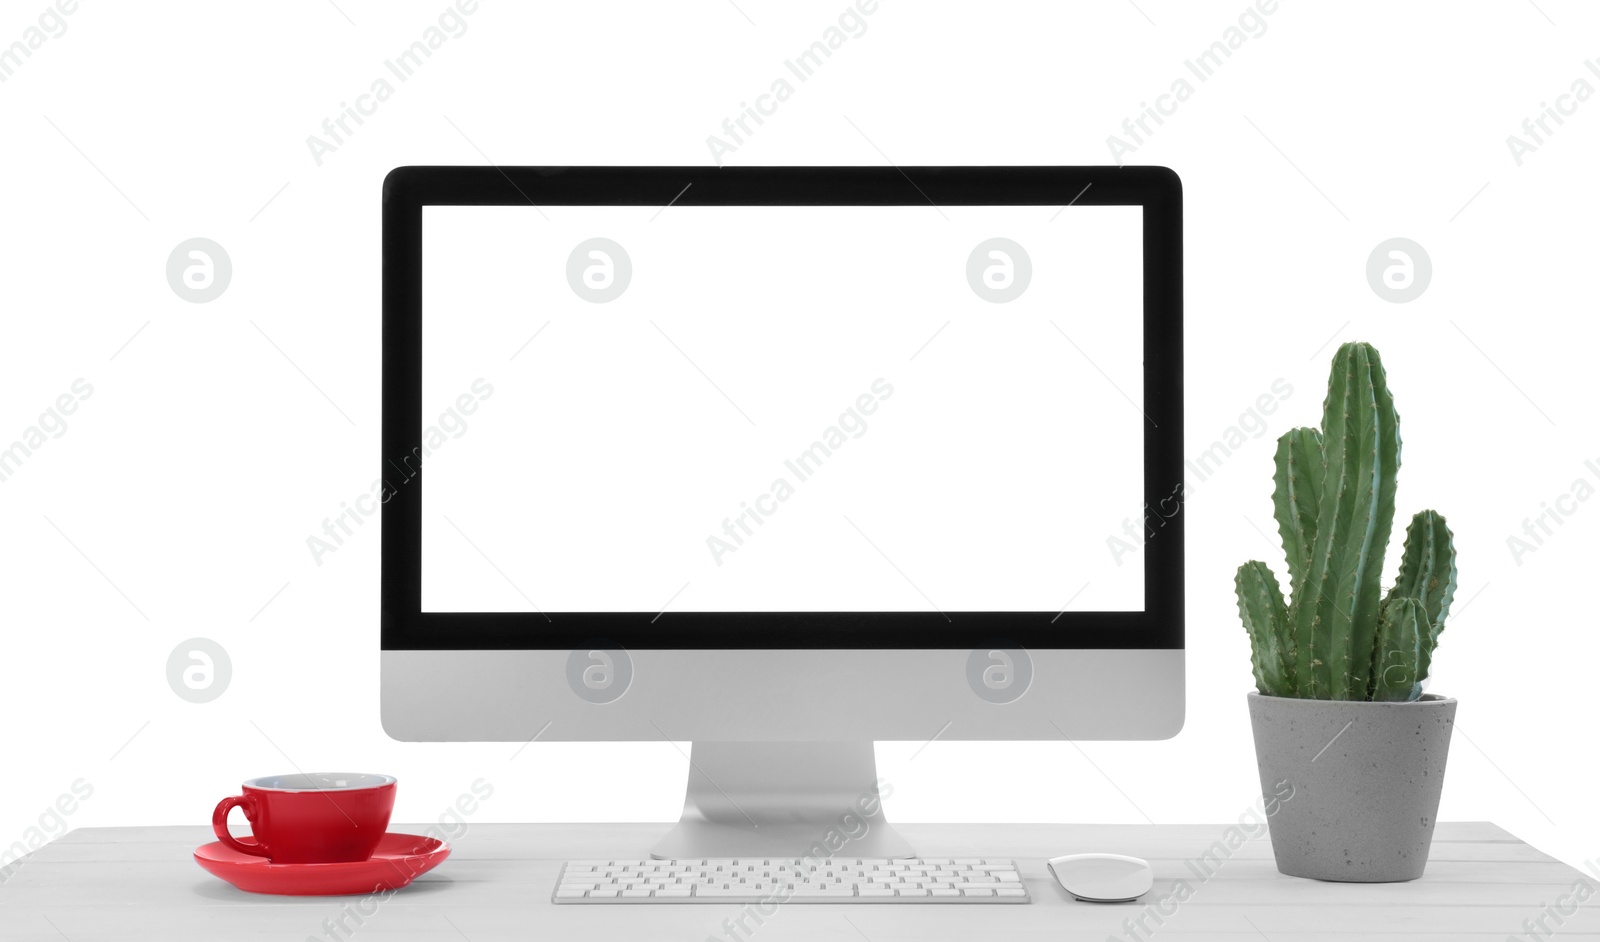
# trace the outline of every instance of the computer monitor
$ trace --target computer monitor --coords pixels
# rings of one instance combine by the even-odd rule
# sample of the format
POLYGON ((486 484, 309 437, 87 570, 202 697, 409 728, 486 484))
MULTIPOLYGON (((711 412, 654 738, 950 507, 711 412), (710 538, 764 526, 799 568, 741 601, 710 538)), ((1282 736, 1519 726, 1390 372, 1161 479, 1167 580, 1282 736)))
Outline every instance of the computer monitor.
POLYGON ((402 167, 384 181, 382 557, 382 721, 391 737, 412 741, 692 740, 683 820, 653 852, 659 857, 802 855, 846 813, 875 824, 854 848, 866 856, 908 856, 912 849, 881 819, 873 741, 1152 739, 1174 736, 1184 717, 1180 181, 1166 168, 984 168, 402 167))

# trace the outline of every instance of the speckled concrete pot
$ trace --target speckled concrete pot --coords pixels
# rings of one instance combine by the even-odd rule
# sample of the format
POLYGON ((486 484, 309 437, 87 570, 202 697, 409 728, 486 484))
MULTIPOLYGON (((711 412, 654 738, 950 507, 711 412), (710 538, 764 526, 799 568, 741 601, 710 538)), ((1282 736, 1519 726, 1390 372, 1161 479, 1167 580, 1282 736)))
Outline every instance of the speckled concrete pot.
POLYGON ((1341 882, 1398 882, 1421 878, 1427 861, 1444 776, 1457 700, 1429 695, 1410 703, 1308 700, 1264 696, 1252 691, 1248 698, 1263 796, 1283 794, 1283 781, 1293 786, 1292 798, 1281 802, 1269 825, 1278 870, 1287 875, 1341 882))

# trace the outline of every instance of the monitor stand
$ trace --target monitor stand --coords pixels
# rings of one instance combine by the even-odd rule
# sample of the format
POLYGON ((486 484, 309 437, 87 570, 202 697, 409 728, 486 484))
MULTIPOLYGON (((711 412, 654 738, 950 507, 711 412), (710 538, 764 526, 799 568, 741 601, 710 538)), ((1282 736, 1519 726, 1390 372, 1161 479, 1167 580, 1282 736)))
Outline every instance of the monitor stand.
POLYGON ((787 742, 694 742, 691 747, 689 775, 683 812, 679 823, 651 850, 656 859, 696 859, 714 857, 852 857, 897 858, 914 856, 911 846, 888 824, 882 810, 872 741, 841 743, 787 742))

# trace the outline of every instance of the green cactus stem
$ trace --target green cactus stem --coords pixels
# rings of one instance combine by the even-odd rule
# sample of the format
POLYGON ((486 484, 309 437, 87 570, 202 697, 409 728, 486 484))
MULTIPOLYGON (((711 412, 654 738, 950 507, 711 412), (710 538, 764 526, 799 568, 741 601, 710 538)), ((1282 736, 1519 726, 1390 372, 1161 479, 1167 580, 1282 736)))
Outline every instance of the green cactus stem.
POLYGON ((1310 563, 1301 589, 1295 599, 1294 635, 1300 696, 1316 699, 1365 699, 1370 688, 1371 661, 1380 595, 1380 572, 1392 519, 1400 448, 1398 420, 1377 351, 1366 344, 1344 344, 1334 358, 1322 426, 1325 475, 1310 563))
POLYGON ((1415 700, 1420 694, 1420 685, 1423 675, 1418 671, 1428 629, 1426 610, 1422 601, 1408 597, 1388 598, 1382 606, 1382 618, 1379 626, 1374 658, 1372 700, 1390 702, 1415 700))
POLYGON ((1275 461, 1274 511, 1283 544, 1290 577, 1291 592, 1297 592, 1311 561, 1324 474, 1322 434, 1319 429, 1302 427, 1290 430, 1278 439, 1275 461))
POLYGON ((1420 600, 1424 608, 1426 637, 1419 654, 1419 680, 1427 678, 1431 665, 1431 655, 1441 632, 1457 587, 1456 555, 1451 532, 1443 516, 1432 510, 1425 510, 1415 514, 1408 528, 1396 584, 1389 592, 1389 598, 1414 598, 1420 600))
POLYGON ((1294 696, 1292 653, 1283 649, 1283 641, 1287 636, 1287 615, 1283 596, 1275 576, 1264 562, 1251 561, 1238 568, 1235 584, 1239 613, 1252 642, 1252 663, 1258 689, 1263 694, 1274 696, 1294 696))

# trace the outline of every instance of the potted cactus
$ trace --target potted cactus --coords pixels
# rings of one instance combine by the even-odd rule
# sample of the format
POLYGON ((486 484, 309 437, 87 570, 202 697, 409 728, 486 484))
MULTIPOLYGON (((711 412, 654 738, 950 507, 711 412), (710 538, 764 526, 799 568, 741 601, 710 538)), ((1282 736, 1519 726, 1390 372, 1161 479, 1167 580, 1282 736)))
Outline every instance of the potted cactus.
POLYGON ((1457 583, 1453 537, 1443 517, 1431 510, 1418 512, 1409 525, 1395 585, 1382 594, 1380 578, 1393 519, 1401 444, 1398 418, 1378 351, 1366 343, 1348 343, 1334 355, 1321 428, 1295 428, 1278 439, 1273 502, 1287 564, 1289 598, 1266 563, 1251 560, 1238 569, 1235 581, 1239 613, 1250 639, 1257 691, 1248 696, 1263 794, 1289 781, 1296 795, 1270 823, 1277 868, 1288 875, 1351 882, 1388 882, 1416 879, 1423 874, 1432 837, 1457 701, 1422 693, 1457 583))

